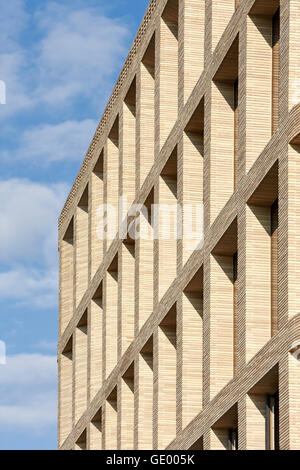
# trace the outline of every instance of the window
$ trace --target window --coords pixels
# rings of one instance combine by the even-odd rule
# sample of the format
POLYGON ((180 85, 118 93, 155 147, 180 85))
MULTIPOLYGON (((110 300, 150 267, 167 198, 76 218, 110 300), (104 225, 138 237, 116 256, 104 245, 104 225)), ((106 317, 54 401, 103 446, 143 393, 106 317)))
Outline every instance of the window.
POLYGON ((237 428, 235 429, 229 429, 228 434, 228 450, 238 450, 238 430, 237 428))
POLYGON ((279 450, 279 406, 278 391, 273 395, 267 395, 266 398, 266 450, 279 450))

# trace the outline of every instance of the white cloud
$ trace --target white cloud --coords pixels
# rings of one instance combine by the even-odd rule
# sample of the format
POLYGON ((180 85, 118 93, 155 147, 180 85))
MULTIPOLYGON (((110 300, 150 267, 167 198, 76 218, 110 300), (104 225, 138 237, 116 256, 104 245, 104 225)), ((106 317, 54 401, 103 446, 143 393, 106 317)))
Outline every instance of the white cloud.
MULTIPOLYGON (((0 385, 5 391, 5 388, 17 384, 24 387, 36 385, 37 387, 51 384, 55 385, 57 369, 56 356, 37 354, 18 354, 18 355, 7 356, 7 362, 6 366, 0 368, 1 372, 0 377, 0 385)), ((1 401, 5 399, 4 395, 0 394, 0 399, 1 401)))
POLYGON ((101 7, 91 8, 71 3, 63 5, 55 2, 47 2, 30 15, 26 12, 25 3, 21 0, 14 0, 7 2, 0 0, 0 22, 1 26, 0 37, 1 48, 0 61, 0 80, 5 81, 7 88, 7 104, 1 107, 0 119, 6 119, 15 113, 44 104, 61 112, 60 105, 73 104, 75 99, 86 100, 97 112, 104 104, 112 85, 111 76, 120 69, 128 48, 129 28, 119 20, 105 16, 101 7), (27 43, 22 40, 22 34, 36 41, 27 43), (30 27, 30 37, 27 31, 30 27))
POLYGON ((0 119, 8 117, 16 112, 32 106, 33 102, 26 89, 24 81, 24 69, 27 64, 25 52, 21 44, 20 35, 28 21, 29 15, 25 12, 23 0, 15 0, 8 2, 4 0, 0 0, 0 39, 1 47, 0 62, 1 66, 0 71, 0 80, 4 81, 6 85, 6 98, 7 104, 1 107, 0 119))
POLYGON ((58 277, 57 270, 35 269, 20 266, 0 273, 0 300, 12 300, 22 305, 28 305, 39 308, 48 308, 58 306, 58 277))
POLYGON ((11 179, 9 180, 0 181, 0 200, 4 202, 0 205, 0 262, 13 264, 25 261, 44 263, 56 266, 56 261, 53 260, 54 255, 57 251, 56 232, 57 234, 57 219, 68 190, 67 184, 48 184, 37 183, 24 179, 11 179))
POLYGON ((0 400, 0 424, 2 428, 6 427, 8 431, 18 431, 35 432, 40 433, 46 430, 51 426, 55 425, 57 418, 57 371, 56 356, 43 355, 39 354, 21 354, 13 356, 8 356, 6 365, 0 366, 0 385, 1 389, 0 400))
POLYGON ((49 394, 51 395, 34 396, 34 401, 26 405, 22 404, 16 405, 0 406, 0 421, 1 425, 7 427, 8 429, 14 427, 18 431, 23 428, 29 431, 33 430, 37 432, 42 430, 50 425, 54 425, 57 419, 55 414, 56 402, 56 397, 55 393, 49 394), (45 401, 47 401, 47 405, 45 406, 45 401))
POLYGON ((120 66, 127 49, 125 45, 130 34, 127 27, 118 20, 109 18, 99 13, 99 7, 97 10, 85 8, 76 11, 71 7, 60 7, 56 4, 51 4, 38 18, 46 33, 38 47, 37 67, 40 80, 40 86, 35 92, 39 100, 44 100, 49 104, 55 105, 59 102, 67 100, 75 96, 90 97, 97 101, 103 94, 103 87, 107 86, 107 81, 110 77, 120 66))
POLYGON ((52 351, 56 351, 57 349, 57 342, 51 342, 44 340, 42 340, 40 341, 34 345, 33 346, 39 350, 42 350, 47 351, 45 350, 52 351))
POLYGON ((57 219, 67 193, 67 184, 42 184, 23 179, 12 179, 10 180, 0 181, 0 200, 5 201, 0 208, 0 244, 1 248, 0 255, 0 263, 9 267, 0 271, 0 300, 13 300, 21 304, 27 304, 41 308, 47 308, 57 305, 58 276, 57 261, 57 219))
POLYGON ((0 80, 4 81, 6 88, 6 104, 1 106, 0 111, 1 109, 0 118, 2 119, 6 119, 11 116, 16 112, 27 109, 33 106, 34 103, 32 98, 27 91, 25 85, 22 81, 24 60, 21 52, 16 51, 16 52, 0 54, 0 62, 1 66, 0 75, 0 80))
POLYGON ((96 129, 97 123, 92 120, 88 119, 83 121, 68 121, 55 125, 50 125, 46 124, 33 128, 25 130, 21 138, 19 149, 16 156, 17 159, 27 159, 40 165, 63 160, 67 161, 82 160, 87 150, 90 141, 96 129))
POLYGON ((0 0, 0 22, 1 26, 0 31, 0 37, 1 45, 5 47, 8 51, 16 48, 16 41, 19 37, 20 32, 23 30, 27 20, 29 16, 25 11, 24 4, 24 0, 14 0, 8 1, 4 0, 0 0))

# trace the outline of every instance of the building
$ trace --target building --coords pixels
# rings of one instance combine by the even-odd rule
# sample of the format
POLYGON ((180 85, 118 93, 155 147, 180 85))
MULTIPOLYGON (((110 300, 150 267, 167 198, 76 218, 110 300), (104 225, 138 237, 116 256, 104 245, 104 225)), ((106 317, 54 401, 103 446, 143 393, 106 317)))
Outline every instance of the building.
MULTIPOLYGON (((152 0, 150 4, 59 220, 60 277, 59 366, 59 449, 300 449, 300 281, 300 0, 152 0), (119 237, 110 215, 105 239, 101 225, 101 204, 117 207, 120 196, 126 197, 128 205, 141 204, 148 210, 154 204, 159 207, 157 219, 148 220, 145 212, 131 213, 127 224, 119 223, 119 237), (172 214, 177 219, 176 236, 163 237, 160 208, 168 204, 182 209, 172 214), (204 207, 203 241, 199 232, 190 240, 189 226, 197 222, 195 215, 190 221, 188 207, 204 207), (149 236, 132 237, 129 229, 138 220, 149 236)), ((116 219, 123 223, 124 210, 116 219)))

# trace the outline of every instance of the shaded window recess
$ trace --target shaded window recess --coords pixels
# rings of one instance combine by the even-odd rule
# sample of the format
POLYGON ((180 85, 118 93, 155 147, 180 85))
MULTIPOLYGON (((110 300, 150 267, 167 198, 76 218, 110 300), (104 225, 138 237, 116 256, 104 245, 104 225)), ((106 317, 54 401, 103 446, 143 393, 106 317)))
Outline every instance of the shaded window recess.
POLYGON ((155 76, 155 34, 154 34, 151 39, 144 55, 142 61, 143 65, 145 66, 152 77, 154 80, 155 76))
POLYGON ((215 434, 218 438, 225 450, 238 450, 238 407, 236 403, 216 422, 212 428, 215 434))
POLYGON ((87 450, 87 434, 85 429, 79 438, 76 442, 75 449, 78 450, 87 450))
POLYGON ((133 80, 127 93, 124 101, 128 108, 131 112, 134 117, 136 117, 136 76, 133 80))
POLYGON ((190 447, 188 450, 203 450, 203 436, 202 436, 194 442, 190 447))
POLYGON ((94 167, 93 172, 96 175, 102 180, 103 180, 103 169, 104 155, 104 151, 103 148, 98 159, 94 167))
POLYGON ((73 245, 74 241, 74 217, 72 217, 72 218, 67 229, 63 238, 63 240, 72 245, 73 245))
POLYGON ((238 158, 239 136, 238 127, 239 129, 239 36, 237 36, 223 61, 213 79, 213 80, 234 114, 234 126, 233 157, 234 161, 233 164, 234 172, 233 176, 234 182, 234 189, 236 189, 238 180, 238 158))
POLYGON ((256 207, 266 207, 269 212, 269 223, 268 232, 270 236, 271 252, 271 337, 278 331, 278 241, 279 219, 278 181, 278 162, 275 163, 248 201, 248 205, 253 207, 254 212, 256 207))
POLYGON ((274 133, 278 127, 279 123, 279 106, 280 84, 280 0, 257 0, 254 4, 250 12, 250 16, 262 16, 269 19, 269 26, 272 34, 271 35, 272 61, 272 133, 274 133))
MULTIPOLYGON (((232 283, 233 303, 233 346, 233 375, 235 375, 237 371, 238 361, 238 230, 237 219, 234 220, 224 234, 212 251, 212 254, 217 258, 220 265, 224 266, 224 272, 229 261, 231 269, 230 279, 232 283)), ((229 272, 226 270, 227 276, 229 272)))
POLYGON ((279 450, 279 396, 278 391, 275 394, 266 396, 266 450, 279 450))
POLYGON ((108 137, 110 141, 114 143, 117 148, 119 148, 119 117, 118 115, 111 129, 108 137))
POLYGON ((238 450, 238 429, 236 428, 234 429, 229 429, 228 434, 228 445, 227 450, 238 450))
POLYGON ((172 25, 172 31, 176 30, 178 36, 178 21, 179 9, 178 0, 169 0, 163 12, 162 17, 166 24, 168 24, 172 25))
POLYGON ((66 345, 62 353, 64 356, 71 360, 73 359, 73 335, 72 335, 66 345))
POLYGON ((102 433, 102 408, 99 409, 99 410, 94 416, 91 421, 91 422, 94 426, 97 431, 99 431, 99 433, 102 433))
POLYGON ((89 185, 87 185, 78 204, 78 208, 79 207, 86 212, 88 212, 89 202, 89 185))
POLYGON ((263 415, 265 422, 265 442, 263 444, 266 450, 279 450, 279 391, 279 382, 278 363, 262 378, 255 385, 248 393, 249 396, 256 405, 258 414, 263 415))
POLYGON ((87 310, 86 310, 79 321, 77 325, 77 328, 81 330, 83 333, 87 334, 88 326, 88 315, 87 310))

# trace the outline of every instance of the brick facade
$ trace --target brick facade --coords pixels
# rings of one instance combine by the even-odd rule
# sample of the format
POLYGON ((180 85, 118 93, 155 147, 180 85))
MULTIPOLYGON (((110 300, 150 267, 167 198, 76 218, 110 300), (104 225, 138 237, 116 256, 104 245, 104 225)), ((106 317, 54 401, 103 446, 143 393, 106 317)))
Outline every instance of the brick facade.
MULTIPOLYGON (((292 346, 300 340, 300 39, 300 0, 152 0, 59 220, 60 281, 58 447, 65 449, 224 449, 238 440, 237 449, 300 448, 300 363, 291 353, 292 346), (122 239, 113 232, 106 240, 101 240, 97 231, 98 206, 102 204, 117 205, 119 196, 126 196, 129 204, 181 204, 183 238, 155 236, 155 228, 151 222, 146 222, 149 238, 133 240, 126 232, 122 239), (187 203, 204 206, 204 243, 198 246, 199 240, 187 240, 184 225, 187 203)), ((159 217, 158 235, 164 222, 159 217)))

